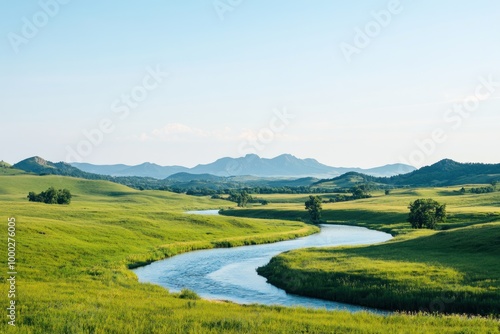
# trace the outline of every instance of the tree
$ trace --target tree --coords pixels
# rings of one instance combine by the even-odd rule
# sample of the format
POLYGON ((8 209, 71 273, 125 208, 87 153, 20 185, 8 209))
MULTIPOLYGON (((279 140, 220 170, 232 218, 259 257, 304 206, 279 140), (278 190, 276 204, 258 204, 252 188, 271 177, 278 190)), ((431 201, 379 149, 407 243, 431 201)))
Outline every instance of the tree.
POLYGON ((50 187, 50 188, 46 190, 47 191, 41 193, 41 197, 43 198, 44 203, 51 204, 56 204, 57 202, 57 192, 54 187, 50 187))
POLYGON ((69 190, 67 189, 59 189, 57 192, 56 199, 57 197, 57 204, 70 204, 72 196, 69 190))
POLYGON ((242 191, 244 192, 241 192, 239 197, 238 202, 237 201, 239 207, 244 207, 246 206, 248 202, 252 200, 252 196, 250 196, 246 191, 242 191))
POLYGON ((264 199, 262 199, 258 201, 262 204, 260 205, 268 205, 269 203, 269 201, 264 199))
POLYGON ((229 195, 228 200, 231 201, 236 202, 239 208, 240 207, 244 207, 246 206, 248 202, 252 200, 252 196, 250 196, 246 191, 242 191, 237 193, 233 192, 229 195))
POLYGON ((36 202, 42 202, 42 200, 40 200, 40 195, 38 195, 33 192, 29 192, 28 196, 27 196, 29 201, 36 202))
POLYGON ((305 207, 308 211, 312 222, 317 223, 321 218, 322 204, 322 200, 320 196, 316 196, 310 195, 308 200, 305 203, 305 207))
POLYGON ((57 190, 53 187, 49 187, 46 191, 42 191, 39 195, 33 192, 29 192, 27 197, 29 201, 38 202, 42 202, 48 204, 70 204, 72 196, 69 190, 65 189, 61 189, 57 190))
POLYGON ((371 187, 367 184, 361 184, 363 185, 358 185, 350 189, 350 192, 352 192, 352 199, 358 199, 369 198, 372 196, 369 194, 370 188, 371 187))
POLYGON ((408 220, 413 228, 424 228, 435 229, 438 223, 445 222, 446 218, 446 204, 441 204, 436 201, 432 199, 419 199, 409 204, 410 211, 408 220))

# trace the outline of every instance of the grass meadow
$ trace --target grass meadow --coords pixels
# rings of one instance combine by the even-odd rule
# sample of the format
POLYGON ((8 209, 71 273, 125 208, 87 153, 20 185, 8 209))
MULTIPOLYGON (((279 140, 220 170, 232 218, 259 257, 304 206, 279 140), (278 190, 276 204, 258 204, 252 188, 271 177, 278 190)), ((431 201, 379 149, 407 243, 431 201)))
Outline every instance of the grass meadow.
MULTIPOLYGON (((398 314, 382 316, 365 313, 332 312, 299 308, 274 307, 255 305, 239 305, 227 302, 185 299, 158 286, 139 283, 135 275, 129 268, 190 250, 217 247, 225 247, 284 240, 316 232, 317 228, 294 219, 304 217, 297 203, 271 204, 266 214, 274 219, 216 216, 205 217, 183 214, 187 210, 227 208, 230 202, 159 191, 138 191, 114 183, 54 176, 0 175, 0 219, 4 237, 0 239, 0 248, 7 250, 7 218, 16 217, 16 327, 7 324, 7 294, 9 287, 6 263, 0 279, 0 290, 5 315, 0 326, 1 333, 247 333, 458 333, 500 333, 498 321, 493 318, 418 314, 398 314), (71 205, 52 205, 28 202, 26 196, 29 191, 40 192, 50 187, 70 189, 74 196, 71 205), (280 210, 294 212, 277 219, 280 210)), ((474 215, 480 216, 489 212, 485 203, 474 215)), ((378 213, 376 228, 382 228, 382 208, 378 213)), ((250 215, 265 216, 254 209, 236 211, 240 213, 256 211, 250 215)), ((389 228, 398 229, 397 223, 386 222, 389 228)), ((395 213, 402 214, 402 210, 394 204, 395 213)), ((345 215, 356 208, 346 208, 345 215)), ((465 208, 460 214, 468 214, 465 208)), ((332 217, 340 218, 332 212, 332 217)))
MULTIPOLYGON (((372 198, 348 202, 323 204, 323 220, 328 223, 358 225, 392 233, 396 238, 384 244, 361 247, 343 247, 320 249, 295 250, 278 256, 267 266, 258 271, 271 282, 289 292, 391 310, 478 314, 498 317, 500 308, 500 192, 484 194, 470 194, 460 195, 458 191, 461 187, 394 190, 390 195, 376 194, 372 198), (406 221, 409 202, 419 198, 433 198, 448 205, 448 221, 440 225, 438 231, 424 230, 413 230, 406 221)), ((250 209, 225 211, 225 214, 266 218, 280 217, 293 220, 307 220, 307 213, 303 210, 302 195, 289 195, 284 203, 273 202, 267 207, 255 207, 250 209)), ((467 189, 477 185, 465 185, 467 189)))

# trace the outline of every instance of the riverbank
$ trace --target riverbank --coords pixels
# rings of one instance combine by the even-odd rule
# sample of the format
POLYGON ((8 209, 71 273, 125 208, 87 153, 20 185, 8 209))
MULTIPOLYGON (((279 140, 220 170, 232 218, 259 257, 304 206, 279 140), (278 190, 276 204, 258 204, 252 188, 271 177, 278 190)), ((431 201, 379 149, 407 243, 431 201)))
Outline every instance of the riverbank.
POLYGON ((228 248, 253 245, 266 244, 289 240, 307 236, 319 232, 319 227, 312 225, 306 225, 298 229, 284 232, 272 233, 267 233, 263 235, 243 236, 219 239, 211 241, 183 242, 173 243, 159 246, 147 253, 131 255, 127 257, 127 267, 130 269, 135 269, 152 263, 161 260, 184 253, 197 250, 205 250, 217 248, 228 248))
MULTIPOLYGON (((350 247, 298 250, 279 255, 267 265, 259 269, 259 273, 268 279, 270 283, 291 293, 391 310, 488 315, 498 316, 500 312, 500 270, 497 264, 500 257, 500 215, 496 204, 500 199, 500 193, 478 195, 456 196, 453 188, 401 190, 393 195, 345 203, 328 204, 324 206, 324 217, 328 222, 357 225, 391 232, 397 236, 393 241, 380 245, 365 247, 350 247), (423 194, 448 204, 450 216, 448 222, 441 226, 442 231, 412 230, 406 220, 407 203, 423 194)), ((235 214, 256 217, 273 217, 282 211, 286 212, 285 217, 297 217, 302 211, 298 204, 288 204, 280 208, 278 204, 273 204, 267 212, 261 208, 242 210, 235 214)))
POLYGON ((302 297, 289 294, 267 283, 264 278, 258 275, 255 269, 266 264, 274 256, 283 252, 301 248, 356 244, 373 244, 380 243, 392 238, 389 234, 360 227, 329 225, 322 225, 320 233, 298 239, 268 244, 222 249, 216 249, 191 252, 153 263, 151 265, 134 270, 140 282, 151 283, 159 285, 176 292, 186 288, 194 291, 203 298, 229 300, 236 303, 290 306, 298 306, 331 310, 346 310, 354 312, 366 311, 384 315, 386 312, 353 305, 302 297))
POLYGON ((482 225, 441 232, 411 240, 368 247, 310 249, 293 251, 273 258, 269 264, 258 269, 259 274, 267 278, 269 282, 291 293, 390 310, 414 312, 419 311, 465 314, 490 315, 500 314, 500 292, 498 260, 500 256, 498 241, 500 234, 500 223, 490 223, 482 225))

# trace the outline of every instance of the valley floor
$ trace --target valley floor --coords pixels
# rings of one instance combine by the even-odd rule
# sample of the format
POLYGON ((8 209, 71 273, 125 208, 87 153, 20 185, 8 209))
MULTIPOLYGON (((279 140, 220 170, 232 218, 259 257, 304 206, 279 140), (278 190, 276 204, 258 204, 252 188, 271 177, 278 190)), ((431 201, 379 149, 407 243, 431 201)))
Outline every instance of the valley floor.
MULTIPOLYGON (((500 333, 498 320, 482 317, 410 315, 398 314, 385 317, 366 313, 331 312, 298 308, 270 307, 255 305, 246 306, 229 303, 189 299, 184 299, 157 286, 139 283, 128 267, 149 262, 194 249, 228 246, 283 240, 315 232, 316 227, 292 220, 272 220, 229 217, 202 217, 182 214, 187 210, 227 207, 229 202, 156 191, 139 191, 104 181, 91 181, 58 176, 0 175, 0 212, 4 233, 7 233, 7 219, 13 215, 16 219, 16 253, 17 257, 16 326, 8 326, 6 314, 7 298, 3 298, 5 316, 0 328, 0 332, 9 333, 327 333, 436 333, 473 333, 500 333), (74 196, 71 205, 51 205, 27 202, 26 196, 29 191, 41 192, 51 186, 70 189, 74 196)), ((6 297, 9 287, 5 269, 1 275, 0 294, 6 297)), ((7 250, 7 238, 0 238, 0 247, 7 250)))

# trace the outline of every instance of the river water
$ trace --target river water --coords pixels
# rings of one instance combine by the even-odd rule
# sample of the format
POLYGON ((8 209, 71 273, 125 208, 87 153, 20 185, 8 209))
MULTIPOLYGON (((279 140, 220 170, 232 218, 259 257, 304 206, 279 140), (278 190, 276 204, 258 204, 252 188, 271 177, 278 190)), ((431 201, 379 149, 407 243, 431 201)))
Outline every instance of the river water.
MULTIPOLYGON (((300 306, 328 309, 342 309, 354 312, 364 310, 381 313, 385 312, 348 304, 333 302, 290 294, 266 282, 265 278, 257 275, 256 268, 267 264, 272 257, 280 253, 298 248, 349 245, 371 244, 383 242, 393 238, 389 234, 360 227, 340 225, 321 225, 321 232, 313 235, 297 239, 269 244, 195 251, 178 255, 134 270, 140 282, 154 283, 167 288, 172 292, 179 292, 183 287, 194 291, 206 299, 213 299, 226 300, 242 304, 250 304, 255 303, 271 305, 300 306)), ((188 212, 192 214, 217 214, 217 210, 188 212)))

